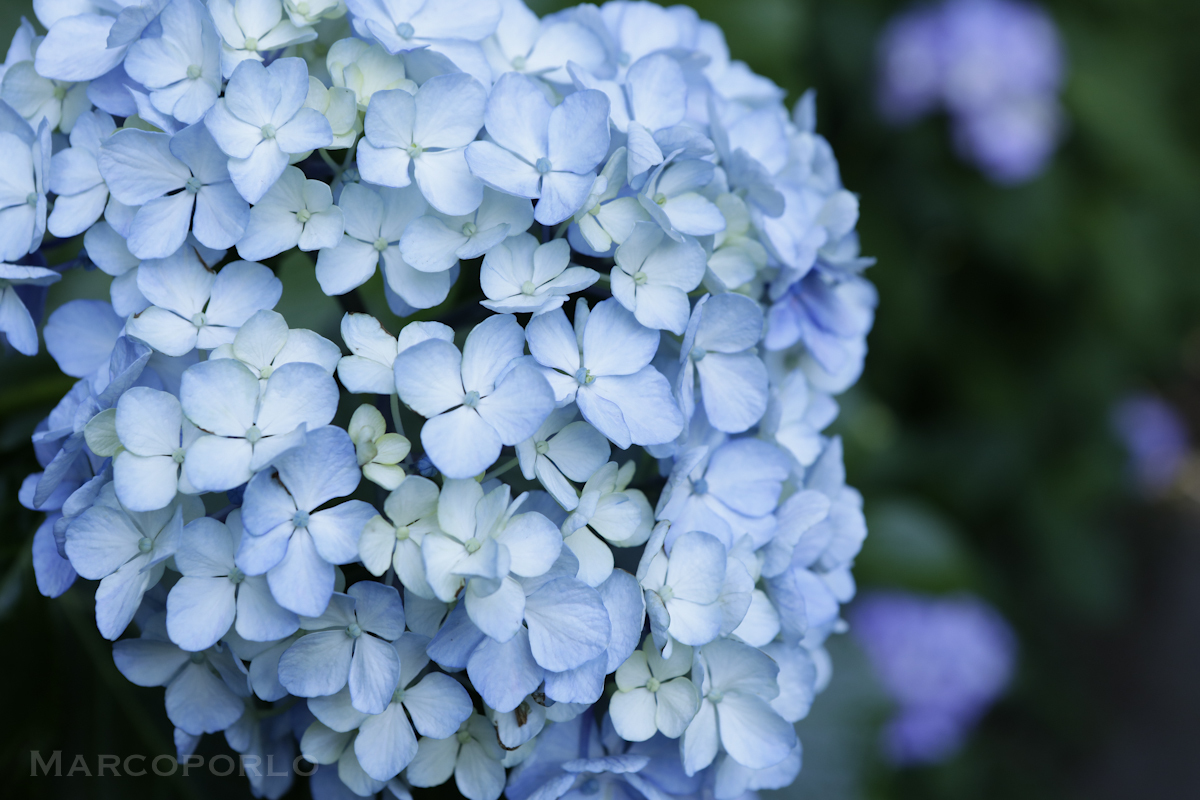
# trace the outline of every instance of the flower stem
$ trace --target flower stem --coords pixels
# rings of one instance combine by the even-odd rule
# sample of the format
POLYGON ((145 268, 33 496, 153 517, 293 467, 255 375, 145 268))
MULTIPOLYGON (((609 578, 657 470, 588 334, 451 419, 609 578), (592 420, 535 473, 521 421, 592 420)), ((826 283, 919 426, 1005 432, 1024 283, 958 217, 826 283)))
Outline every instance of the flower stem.
POLYGON ((391 413, 397 434, 404 435, 404 429, 401 418, 400 413, 399 399, 397 394, 390 395, 390 407, 391 413))
POLYGON ((504 474, 519 464, 519 459, 513 456, 509 461, 505 462, 495 469, 485 474, 481 482, 485 482, 504 474))
POLYGON ((329 154, 326 149, 319 149, 318 153, 320 157, 333 172, 335 181, 339 178, 344 168, 343 166, 338 164, 329 154))

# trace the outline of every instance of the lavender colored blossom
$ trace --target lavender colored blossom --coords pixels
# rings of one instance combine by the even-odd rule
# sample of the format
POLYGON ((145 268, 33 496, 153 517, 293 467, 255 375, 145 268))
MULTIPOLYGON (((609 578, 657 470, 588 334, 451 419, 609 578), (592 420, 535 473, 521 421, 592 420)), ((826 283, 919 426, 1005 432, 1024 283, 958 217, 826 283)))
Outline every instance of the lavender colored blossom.
POLYGON ((884 117, 894 123, 907 123, 941 108, 951 116, 955 147, 962 158, 975 164, 991 179, 1004 185, 1030 180, 1044 169, 1063 134, 1064 117, 1058 98, 1065 72, 1065 54, 1052 18, 1038 6, 1018 0, 946 0, 940 4, 916 6, 891 20, 879 41, 879 107, 884 117))
POLYGON ((1178 474, 1188 453, 1188 431, 1185 423, 1176 409, 1159 397, 1148 394, 1137 394, 1123 400, 1113 409, 1112 420, 1113 428, 1129 454, 1129 467, 1138 485, 1147 491, 1160 492, 1170 487, 1178 474))
POLYGON ((952 756, 1008 685, 1014 672, 1017 644, 1013 630, 998 612, 979 598, 969 595, 940 598, 895 591, 867 594, 856 603, 849 616, 854 635, 866 653, 881 683, 897 706, 897 713, 882 732, 885 757, 897 765, 938 763, 952 756))

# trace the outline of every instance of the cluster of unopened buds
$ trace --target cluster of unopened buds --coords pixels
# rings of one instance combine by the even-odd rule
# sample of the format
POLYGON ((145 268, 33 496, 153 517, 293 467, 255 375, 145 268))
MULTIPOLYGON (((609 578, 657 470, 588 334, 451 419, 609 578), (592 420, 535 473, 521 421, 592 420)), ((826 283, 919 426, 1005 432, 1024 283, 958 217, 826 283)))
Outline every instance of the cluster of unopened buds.
MULTIPOLYGON (((53 598, 81 578, 95 582, 95 619, 122 673, 137 685, 162 686, 181 755, 218 731, 238 753, 312 761, 315 797, 394 795, 452 780, 469 800, 553 800, 569 793, 732 798, 792 782, 802 761, 794 727, 830 674, 824 642, 855 589, 849 568, 866 534, 858 492, 845 485, 840 439, 823 434, 839 411, 833 397, 858 379, 875 302, 854 232, 858 214, 806 94, 788 114, 781 89, 729 57, 721 31, 686 8, 622 1, 580 6, 540 20, 518 0, 98 0, 44 0, 14 38, 0 88, 0 328, 12 349, 35 354, 45 288, 76 266, 112 276, 110 300, 71 299, 47 317, 45 347, 75 384, 32 437, 43 470, 24 481, 20 501, 47 515, 32 542, 39 589, 53 598), (286 288, 278 275, 283 258, 307 260, 321 291, 344 302, 339 344, 274 311, 286 288), (361 313, 380 282, 391 314, 361 313)), ((293 778, 253 775, 255 796, 280 797, 293 778)))

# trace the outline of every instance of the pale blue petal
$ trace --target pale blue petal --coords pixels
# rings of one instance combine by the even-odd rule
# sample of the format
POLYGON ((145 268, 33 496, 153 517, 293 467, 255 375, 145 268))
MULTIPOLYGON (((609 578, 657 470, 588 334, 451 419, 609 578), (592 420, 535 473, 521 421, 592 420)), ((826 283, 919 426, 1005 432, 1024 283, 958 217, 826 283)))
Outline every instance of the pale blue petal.
POLYGON ((354 646, 354 640, 349 637, 343 629, 311 633, 301 637, 285 651, 279 660, 279 682, 293 694, 302 697, 313 697, 333 695, 346 685, 351 668, 354 646))
POLYGON ((530 647, 530 638, 523 627, 512 639, 505 643, 486 638, 473 652, 467 664, 467 670, 472 684, 490 707, 502 712, 514 710, 542 681, 545 671, 534 659, 530 647))
POLYGON ((380 714, 386 709, 397 686, 400 669, 399 658, 394 648, 387 643, 369 634, 364 634, 354 639, 354 652, 349 671, 348 683, 354 708, 369 714, 380 714))
POLYGON ((435 672, 427 675, 417 684, 406 689, 403 702, 411 717, 414 725, 421 735, 436 738, 444 738, 454 735, 461 723, 470 717, 473 710, 470 698, 465 688, 457 681, 447 675, 435 672))
POLYGON ((392 779, 411 762, 417 751, 418 744, 411 725, 405 715, 404 710, 399 703, 392 703, 383 712, 364 721, 354 742, 354 751, 364 771, 374 779, 384 781, 392 779))
POLYGON ((168 717, 175 726, 193 735, 219 732, 235 723, 244 711, 244 704, 205 663, 197 664, 193 663, 187 665, 168 687, 165 696, 165 704, 168 717))
POLYGON ((282 607, 300 615, 317 616, 325 610, 333 591, 335 575, 333 566, 320 557, 310 536, 306 530, 298 529, 291 537, 284 558, 267 573, 268 582, 273 596, 282 607))
POLYGON ((605 652, 609 642, 611 627, 607 610, 598 593, 581 582, 569 579, 558 579, 548 583, 526 599, 525 615, 529 630, 529 640, 533 655, 537 663, 549 670, 560 672, 576 668, 605 652))

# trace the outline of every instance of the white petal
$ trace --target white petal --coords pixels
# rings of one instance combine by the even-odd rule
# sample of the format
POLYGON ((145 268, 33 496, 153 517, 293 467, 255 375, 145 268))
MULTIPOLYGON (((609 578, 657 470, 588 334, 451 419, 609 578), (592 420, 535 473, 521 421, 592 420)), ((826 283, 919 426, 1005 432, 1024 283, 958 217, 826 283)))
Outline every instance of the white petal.
POLYGON ((471 172, 489 186, 499 191, 525 198, 536 198, 540 196, 541 176, 533 166, 507 150, 490 141, 478 141, 470 144, 465 151, 465 157, 471 172))
POLYGON ((497 460, 501 449, 501 441, 495 430, 474 410, 464 406, 437 416, 427 421, 421 431, 421 440, 427 454, 435 466, 449 478, 470 478, 483 472, 497 460))
POLYGON ((406 349, 395 358, 394 365, 395 384, 401 400, 423 416, 432 417, 462 403, 464 393, 461 377, 462 356, 453 344, 439 339, 432 339, 406 349))
POLYGON ((479 207, 483 197, 483 182, 473 174, 466 160, 464 149, 456 149, 424 153, 417 159, 414 172, 417 183, 423 195, 432 207, 443 213, 456 216, 470 213, 479 207))
POLYGON ((383 252, 383 269, 387 287, 394 292, 406 303, 414 309, 432 308, 446 299, 451 283, 450 272, 426 273, 414 269, 405 262, 400 255, 398 246, 392 246, 383 252))
POLYGON ((621 738, 630 742, 639 742, 649 740, 657 731, 655 717, 657 706, 655 695, 644 688, 636 688, 629 691, 619 691, 613 695, 610 702, 609 711, 614 728, 621 738))
POLYGON ((795 743, 795 732, 791 724, 784 720, 761 698, 739 692, 728 693, 717 707, 717 714, 722 744, 730 755, 741 764, 752 769, 763 769, 778 763, 787 757, 795 743))
POLYGON ((226 491, 249 481, 253 474, 250 470, 252 447, 246 440, 239 438, 225 438, 218 436, 201 436, 187 448, 184 466, 185 476, 194 488, 200 491, 226 491))
POLYGON ((235 586, 227 577, 182 577, 171 590, 167 600, 167 629, 171 639, 183 649, 190 651, 201 651, 210 647, 223 637, 233 624, 236 613, 235 596, 235 586))
POLYGON ((509 642, 520 628, 526 603, 524 592, 520 584, 510 578, 506 578, 500 582, 500 588, 490 594, 483 596, 477 593, 474 588, 480 581, 474 580, 468 582, 465 597, 465 602, 468 614, 477 627, 487 635, 498 642, 509 642))
POLYGON ((275 641, 289 636, 298 629, 299 619, 294 613, 282 608, 271 595, 266 579, 261 577, 247 577, 239 586, 237 597, 237 616, 235 626, 239 636, 250 641, 275 641))
POLYGON ((206 664, 189 664, 168 687, 165 696, 165 703, 168 717, 176 726, 193 735, 218 732, 235 723, 244 711, 243 701, 232 692, 219 677, 212 673, 206 664))
POLYGON ((388 643, 368 634, 364 634, 355 640, 354 654, 350 667, 348 680, 352 701, 356 709, 369 714, 380 714, 387 708, 399 678, 400 662, 395 650, 388 643))
POLYGON ((748 352, 735 354, 712 353, 697 364, 701 387, 701 392, 706 414, 713 427, 728 433, 738 433, 746 430, 760 420, 767 407, 768 395, 768 375, 766 367, 757 355, 748 352))
POLYGON ((353 653, 353 640, 342 630, 311 633, 301 637, 285 651, 279 660, 279 680, 288 691, 300 697, 314 697, 332 695, 346 685, 353 653))
POLYGON ((379 257, 379 253, 372 244, 360 241, 345 234, 336 247, 326 248, 319 251, 316 267, 316 276, 323 292, 330 296, 344 294, 365 283, 375 272, 379 257))
POLYGON ((405 691, 404 704, 412 718, 414 726, 421 735, 437 738, 452 736, 473 711, 469 695, 460 683, 447 675, 435 672, 427 675, 405 691))
POLYGON ((394 777, 411 762, 417 751, 417 739, 400 703, 393 703, 382 713, 364 720, 354 744, 354 751, 365 772, 377 780, 389 780, 394 777))
POLYGON ((650 362, 658 348, 659 336, 656 332, 643 326, 615 300, 607 300, 595 305, 588 317, 583 339, 583 365, 597 375, 628 375, 639 371, 650 362))
POLYGON ((529 627, 530 646, 537 662, 548 670, 565 671, 579 666, 603 652, 607 646, 611 628, 607 611, 598 594, 592 589, 574 580, 560 578, 550 582, 526 599, 526 620, 529 627))
POLYGON ((494 392, 483 398, 478 405, 478 415, 495 430, 501 442, 508 445, 514 445, 532 436, 554 407, 555 400, 553 391, 544 377, 536 369, 522 364, 513 369, 500 383, 494 392))
POLYGON ((326 609, 333 591, 335 575, 333 566, 321 559, 307 531, 299 529, 291 536, 284 559, 267 573, 268 582, 273 596, 282 607, 297 614, 316 617, 326 609))
POLYGON ((170 456, 138 456, 127 450, 117 455, 113 462, 114 484, 118 496, 125 507, 132 511, 153 511, 166 507, 175 497, 178 490, 179 464, 170 456))
POLYGON ((688 679, 681 677, 663 683, 657 694, 656 726, 662 733, 670 738, 677 738, 682 735, 700 708, 700 697, 694 683, 688 679))
POLYGON ((486 638, 475 650, 469 659, 467 670, 472 684, 490 707, 502 712, 513 710, 542 682, 544 671, 533 658, 526 629, 522 628, 508 642, 502 643, 486 638))

